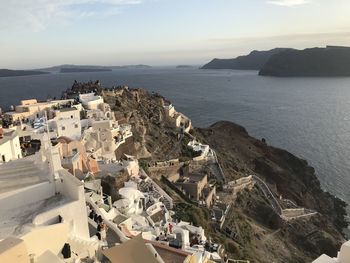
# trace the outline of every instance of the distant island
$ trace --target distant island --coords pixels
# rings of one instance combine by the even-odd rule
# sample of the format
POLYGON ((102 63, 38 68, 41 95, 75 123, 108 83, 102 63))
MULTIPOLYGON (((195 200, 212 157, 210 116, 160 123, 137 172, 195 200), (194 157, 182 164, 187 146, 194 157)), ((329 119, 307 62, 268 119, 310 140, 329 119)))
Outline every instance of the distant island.
POLYGON ((149 65, 137 64, 139 65, 129 65, 117 66, 113 66, 109 68, 116 69, 149 69, 153 67, 149 65))
POLYGON ((284 48, 276 48, 271 50, 265 51, 259 51, 253 50, 250 54, 231 59, 220 59, 216 58, 200 68, 204 69, 225 69, 248 70, 260 70, 264 65, 271 57, 271 56, 288 49, 284 48))
POLYGON ((259 70, 259 75, 264 76, 289 77, 325 77, 350 76, 350 47, 332 46, 328 46, 324 48, 311 48, 300 50, 289 48, 277 48, 266 51, 253 51, 248 55, 239 57, 232 59, 214 59, 210 62, 204 65, 201 69, 224 69, 247 70, 259 70))
POLYGON ((36 69, 39 71, 45 71, 55 73, 62 73, 83 72, 92 72, 109 71, 121 69, 143 69, 152 68, 151 66, 147 65, 140 64, 136 65, 132 65, 112 66, 88 65, 82 65, 66 64, 62 64, 64 65, 60 65, 51 67, 36 69))
POLYGON ((350 76, 350 47, 327 46, 326 48, 312 48, 301 50, 290 49, 282 51, 272 56, 260 70, 259 75, 266 76, 291 77, 305 76, 308 77, 323 77, 350 76))
POLYGON ((177 66, 176 67, 176 68, 181 69, 192 69, 195 67, 191 65, 179 65, 177 66))
POLYGON ((40 71, 28 70, 14 70, 4 69, 0 69, 0 77, 12 77, 21 76, 36 75, 49 74, 49 72, 40 71))
POLYGON ((84 68, 74 67, 69 67, 65 68, 61 68, 60 70, 60 73, 69 73, 86 72, 99 72, 112 71, 112 69, 108 68, 88 68, 82 67, 84 68))

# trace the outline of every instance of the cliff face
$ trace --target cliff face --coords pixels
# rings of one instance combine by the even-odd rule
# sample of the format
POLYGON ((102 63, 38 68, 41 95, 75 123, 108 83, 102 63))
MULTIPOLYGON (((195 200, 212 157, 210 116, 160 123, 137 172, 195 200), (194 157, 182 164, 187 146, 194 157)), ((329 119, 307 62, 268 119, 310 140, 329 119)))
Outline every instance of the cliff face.
POLYGON ((285 50, 272 56, 260 70, 259 75, 270 76, 288 77, 299 76, 350 76, 350 48, 342 47, 328 47, 326 48, 314 48, 302 50, 285 50))
POLYGON ((271 56, 280 52, 287 49, 281 48, 276 48, 271 50, 265 51, 253 51, 249 54, 245 56, 240 56, 236 58, 232 59, 219 59, 215 58, 210 62, 202 67, 202 69, 226 69, 249 70, 260 70, 263 66, 270 58, 271 56))
MULTIPOLYGON (((245 253, 241 256, 250 258, 253 262, 310 262, 321 254, 325 253, 335 257, 344 239, 341 233, 343 228, 347 227, 345 203, 339 199, 323 191, 312 167, 308 165, 306 161, 298 158, 287 151, 269 146, 265 143, 250 136, 244 128, 231 122, 219 122, 206 129, 195 129, 194 135, 209 144, 216 152, 227 177, 232 180, 248 174, 254 174, 265 180, 276 196, 291 200, 299 206, 318 211, 319 215, 308 218, 282 222, 271 207, 256 189, 250 192, 244 192, 236 201, 234 212, 237 222, 244 222, 245 226, 238 228, 249 229, 243 237, 245 253)), ((232 229, 236 229, 238 224, 233 224, 232 229)))

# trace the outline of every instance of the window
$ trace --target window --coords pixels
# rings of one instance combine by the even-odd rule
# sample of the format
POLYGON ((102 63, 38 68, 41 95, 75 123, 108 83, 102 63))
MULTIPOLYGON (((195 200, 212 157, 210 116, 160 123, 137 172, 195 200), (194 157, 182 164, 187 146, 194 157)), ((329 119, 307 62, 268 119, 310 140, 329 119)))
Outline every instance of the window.
POLYGON ((5 162, 6 162, 6 159, 4 155, 2 157, 2 161, 5 162))
POLYGON ((75 124, 74 127, 77 128, 78 128, 78 124, 75 124))
POLYGON ((65 130, 65 126, 61 126, 63 127, 60 129, 65 130))
POLYGON ((73 115, 71 115, 72 120, 73 119, 73 115))

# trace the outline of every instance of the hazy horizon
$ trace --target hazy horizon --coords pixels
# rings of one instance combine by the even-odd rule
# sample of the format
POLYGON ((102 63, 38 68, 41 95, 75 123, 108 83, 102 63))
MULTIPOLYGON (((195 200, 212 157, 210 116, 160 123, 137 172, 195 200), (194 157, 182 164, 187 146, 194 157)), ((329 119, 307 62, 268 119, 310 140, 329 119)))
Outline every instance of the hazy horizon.
POLYGON ((0 44, 1 55, 0 68, 21 69, 31 69, 49 67, 64 64, 113 66, 120 65, 145 64, 155 66, 169 66, 183 64, 202 65, 214 58, 231 58, 248 53, 253 50, 266 50, 278 47, 287 47, 300 49, 330 45, 348 46, 350 42, 350 3, 345 0, 337 0, 336 3, 325 0, 252 0, 248 1, 236 0, 222 0, 218 1, 204 0, 86 0, 28 0, 24 2, 19 0, 8 1, 0 0, 2 15, 0 19, 0 32, 2 40, 0 44))

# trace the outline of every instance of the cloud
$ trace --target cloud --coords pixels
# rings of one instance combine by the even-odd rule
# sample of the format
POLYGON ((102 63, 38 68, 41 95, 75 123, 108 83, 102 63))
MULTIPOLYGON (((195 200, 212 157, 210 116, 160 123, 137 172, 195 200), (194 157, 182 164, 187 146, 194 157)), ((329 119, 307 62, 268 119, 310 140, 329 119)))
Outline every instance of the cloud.
POLYGON ((311 0, 268 0, 267 3, 280 6, 284 6, 289 7, 294 6, 307 4, 311 2, 311 0))
POLYGON ((7 30, 22 30, 41 31, 47 29, 50 25, 57 24, 64 24, 69 23, 75 20, 95 16, 108 16, 118 14, 118 10, 123 6, 140 4, 144 0, 0 0, 0 31, 7 30))

